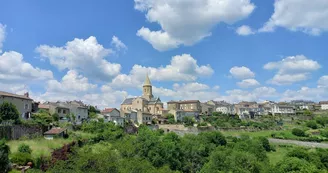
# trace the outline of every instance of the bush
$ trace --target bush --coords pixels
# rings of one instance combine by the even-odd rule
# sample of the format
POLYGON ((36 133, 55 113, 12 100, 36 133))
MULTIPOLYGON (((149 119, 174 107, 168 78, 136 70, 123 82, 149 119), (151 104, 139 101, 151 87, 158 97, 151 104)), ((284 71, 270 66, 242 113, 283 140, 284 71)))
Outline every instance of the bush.
POLYGON ((260 141, 264 149, 268 152, 272 151, 272 147, 270 145, 269 140, 265 137, 259 137, 259 141, 260 141))
POLYGON ((302 137, 306 137, 306 135, 304 131, 300 129, 296 128, 295 127, 292 131, 292 134, 296 136, 302 137))
POLYGON ((320 130, 320 135, 324 137, 328 138, 328 130, 322 130, 321 132, 320 130))
POLYGON ((3 120, 11 120, 16 122, 16 124, 19 120, 19 113, 15 105, 11 103, 5 102, 4 103, 0 105, 0 123, 3 120))
POLYGON ((0 170, 6 173, 7 172, 9 171, 10 167, 8 155, 9 155, 10 149, 8 145, 6 145, 4 140, 0 140, 0 170))
POLYGON ((313 129, 317 129, 318 127, 316 122, 314 121, 308 121, 307 123, 306 121, 306 126, 313 129))
POLYGON ((30 149, 29 145, 22 143, 24 144, 20 144, 18 148, 18 151, 22 153, 27 153, 31 154, 32 150, 30 149))
POLYGON ((11 162, 16 164, 24 166, 29 162, 33 162, 33 160, 31 154, 27 153, 17 152, 13 154, 10 160, 11 160, 11 162))

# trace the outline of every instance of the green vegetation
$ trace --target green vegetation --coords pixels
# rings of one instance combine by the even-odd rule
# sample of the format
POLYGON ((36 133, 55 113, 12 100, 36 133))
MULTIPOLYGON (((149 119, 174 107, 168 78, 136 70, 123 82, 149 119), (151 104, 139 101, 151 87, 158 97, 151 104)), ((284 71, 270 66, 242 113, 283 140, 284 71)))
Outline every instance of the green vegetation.
POLYGON ((302 137, 306 137, 306 135, 304 131, 300 129, 296 128, 295 127, 292 131, 292 134, 296 136, 302 137))
POLYGON ((19 121, 19 113, 14 104, 6 102, 5 102, 0 105, 0 124, 3 121, 11 121, 15 123, 18 123, 19 121))
POLYGON ((2 138, 2 140, 0 140, 0 170, 5 173, 9 171, 10 167, 9 161, 9 157, 10 149, 8 145, 7 146, 5 142, 2 138))
POLYGON ((30 149, 29 145, 23 143, 21 144, 20 144, 18 148, 18 152, 31 154, 32 150, 30 149))

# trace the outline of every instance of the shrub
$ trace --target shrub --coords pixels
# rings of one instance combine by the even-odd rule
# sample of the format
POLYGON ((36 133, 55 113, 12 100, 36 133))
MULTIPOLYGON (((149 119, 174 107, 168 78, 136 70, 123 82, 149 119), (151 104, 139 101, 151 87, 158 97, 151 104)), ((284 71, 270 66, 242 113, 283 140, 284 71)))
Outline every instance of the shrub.
POLYGON ((322 130, 321 132, 320 130, 320 135, 324 137, 328 138, 328 131, 326 130, 322 130))
POLYGON ((13 154, 10 160, 11 160, 11 162, 16 164, 24 166, 29 162, 33 162, 33 160, 31 154, 27 153, 17 152, 13 154))
POLYGON ((8 145, 6 145, 4 140, 0 140, 0 170, 6 173, 7 172, 9 171, 10 167, 8 155, 9 155, 10 149, 8 145))
POLYGON ((19 113, 15 105, 11 103, 5 102, 4 103, 0 105, 0 120, 11 120, 16 122, 16 124, 19 120, 19 113))
POLYGON ((306 135, 304 131, 300 129, 296 128, 295 127, 292 131, 292 134, 296 136, 302 137, 306 137, 306 135))
POLYGON ((27 153, 31 154, 32 150, 30 149, 29 145, 23 143, 19 145, 18 150, 19 152, 23 153, 27 153))
POLYGON ((314 121, 308 121, 307 123, 306 121, 306 126, 313 129, 317 129, 318 127, 316 122, 314 121))
POLYGON ((266 137, 259 137, 259 141, 260 141, 264 149, 268 152, 272 150, 272 146, 271 148, 269 141, 266 137))

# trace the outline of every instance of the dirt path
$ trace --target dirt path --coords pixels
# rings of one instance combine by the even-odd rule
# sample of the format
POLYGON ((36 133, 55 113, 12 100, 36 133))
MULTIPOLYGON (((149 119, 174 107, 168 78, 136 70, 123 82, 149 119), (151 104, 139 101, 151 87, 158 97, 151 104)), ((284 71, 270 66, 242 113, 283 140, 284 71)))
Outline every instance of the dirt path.
POLYGON ((320 148, 328 148, 328 144, 326 143, 320 143, 312 142, 308 142, 293 140, 287 140, 279 139, 269 138, 269 142, 272 143, 288 144, 292 144, 305 147, 320 148))

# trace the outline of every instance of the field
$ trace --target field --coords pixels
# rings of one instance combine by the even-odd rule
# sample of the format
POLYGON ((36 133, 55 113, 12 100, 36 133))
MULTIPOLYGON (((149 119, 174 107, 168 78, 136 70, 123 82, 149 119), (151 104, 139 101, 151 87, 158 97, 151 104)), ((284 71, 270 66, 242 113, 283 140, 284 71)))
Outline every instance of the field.
POLYGON ((259 137, 261 136, 266 137, 270 137, 270 135, 274 132, 284 132, 282 131, 278 131, 268 130, 265 130, 261 131, 252 132, 242 131, 222 131, 220 132, 226 136, 233 136, 238 137, 236 136, 246 135, 252 137, 259 137))

